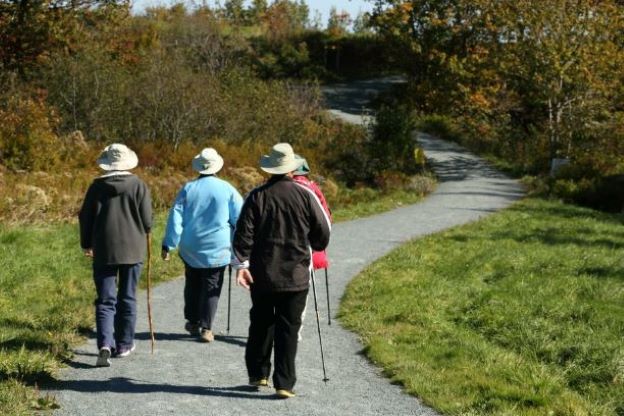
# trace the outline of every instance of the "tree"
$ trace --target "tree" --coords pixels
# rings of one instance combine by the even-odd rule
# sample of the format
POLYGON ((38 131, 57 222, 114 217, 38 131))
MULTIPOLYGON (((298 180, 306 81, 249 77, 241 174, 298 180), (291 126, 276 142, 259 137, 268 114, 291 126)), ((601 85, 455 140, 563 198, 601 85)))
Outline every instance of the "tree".
POLYGON ((50 53, 54 50, 73 46, 72 42, 76 40, 74 35, 79 29, 79 19, 81 15, 102 7, 121 7, 129 10, 130 1, 102 0, 0 0, 0 63, 4 69, 18 72, 23 78, 28 76, 28 72, 47 59, 50 53))
POLYGON ((244 0, 226 0, 224 4, 225 14, 226 18, 227 18, 234 22, 239 23, 243 22, 245 12, 244 9, 244 0))
POLYGON ((330 14, 327 25, 327 30, 330 35, 334 37, 339 37, 343 35, 347 32, 348 28, 351 23, 351 19, 349 14, 345 11, 338 12, 334 5, 330 10, 330 14))
POLYGON ((603 142, 596 134, 604 124, 612 124, 618 112, 613 93, 623 76, 622 65, 624 55, 621 34, 624 28, 624 9, 614 1, 572 0, 555 0, 548 2, 533 0, 378 0, 372 18, 372 26, 395 46, 396 57, 410 77, 410 93, 413 102, 420 112, 448 114, 461 123, 467 137, 483 149, 516 159, 521 158, 527 166, 544 171, 548 169, 548 160, 555 156, 578 158, 603 142))
POLYGON ((257 24, 261 22, 268 8, 267 0, 253 0, 249 12, 251 20, 252 18, 252 23, 257 24))

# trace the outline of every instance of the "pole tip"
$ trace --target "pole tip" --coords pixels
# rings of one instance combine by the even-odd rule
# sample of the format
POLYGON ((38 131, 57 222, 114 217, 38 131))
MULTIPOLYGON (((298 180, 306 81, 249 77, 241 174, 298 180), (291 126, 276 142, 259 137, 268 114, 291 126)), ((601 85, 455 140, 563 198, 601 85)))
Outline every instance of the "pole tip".
POLYGON ((328 378, 323 378, 323 382, 327 383, 330 379, 328 378))

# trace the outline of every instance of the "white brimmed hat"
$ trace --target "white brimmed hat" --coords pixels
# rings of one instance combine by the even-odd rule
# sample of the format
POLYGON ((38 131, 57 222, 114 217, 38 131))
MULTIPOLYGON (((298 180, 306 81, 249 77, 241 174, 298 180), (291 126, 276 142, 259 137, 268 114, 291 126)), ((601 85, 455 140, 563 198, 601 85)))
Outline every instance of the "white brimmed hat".
POLYGON ((260 163, 261 170, 271 174, 285 174, 296 170, 302 165, 302 160, 295 157, 295 153, 289 143, 279 143, 274 145, 269 155, 262 156, 260 163))
POLYGON ((211 175, 216 173, 222 168, 224 163, 223 159, 214 148, 205 148, 193 159, 192 164, 193 169, 204 175, 211 175))
POLYGON ((114 143, 104 148, 101 154, 97 160, 97 163, 100 168, 107 171, 126 171, 135 168, 138 164, 138 158, 135 152, 133 151, 125 145, 117 143, 114 143))

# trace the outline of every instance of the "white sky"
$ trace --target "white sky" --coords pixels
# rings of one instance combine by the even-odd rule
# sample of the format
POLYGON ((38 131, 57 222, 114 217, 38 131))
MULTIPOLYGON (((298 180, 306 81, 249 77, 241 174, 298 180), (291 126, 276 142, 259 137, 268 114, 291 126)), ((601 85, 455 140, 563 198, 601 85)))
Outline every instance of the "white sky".
MULTIPOLYGON (((373 6, 372 0, 305 0, 310 8, 310 18, 314 19, 316 9, 320 12, 322 17, 321 22, 324 27, 326 25, 330 10, 332 6, 336 7, 338 11, 347 11, 354 19, 360 11, 364 12, 371 11, 373 6)), ((138 13, 150 6, 169 5, 179 1, 174 0, 133 0, 133 10, 138 13)), ((215 5, 215 0, 209 0, 206 2, 210 5, 215 5)), ((192 0, 183 0, 185 3, 192 4, 192 0)), ((220 3, 223 4, 225 0, 221 0, 220 3)), ((201 4, 201 0, 195 2, 201 4)), ((269 3, 273 2, 269 0, 269 3)))

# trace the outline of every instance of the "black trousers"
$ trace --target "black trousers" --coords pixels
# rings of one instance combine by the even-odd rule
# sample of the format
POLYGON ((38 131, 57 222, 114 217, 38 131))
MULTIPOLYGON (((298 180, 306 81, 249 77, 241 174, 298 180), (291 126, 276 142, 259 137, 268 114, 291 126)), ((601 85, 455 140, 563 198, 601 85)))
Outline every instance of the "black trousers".
POLYGON ((203 328, 212 329, 213 322, 215 317, 223 283, 225 266, 216 268, 193 268, 185 263, 185 280, 184 297, 185 301, 184 312, 185 319, 193 323, 197 323, 203 328))
POLYGON ((245 356, 248 374, 251 379, 268 378, 271 367, 271 354, 274 346, 274 356, 275 366, 273 374, 273 383, 275 388, 292 390, 296 381, 295 361, 298 341, 298 333, 302 323, 302 314, 304 310, 308 293, 308 289, 296 292, 277 292, 271 293, 257 292, 252 289, 251 293, 252 305, 250 312, 250 321, 249 334, 245 356))

